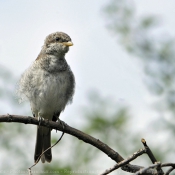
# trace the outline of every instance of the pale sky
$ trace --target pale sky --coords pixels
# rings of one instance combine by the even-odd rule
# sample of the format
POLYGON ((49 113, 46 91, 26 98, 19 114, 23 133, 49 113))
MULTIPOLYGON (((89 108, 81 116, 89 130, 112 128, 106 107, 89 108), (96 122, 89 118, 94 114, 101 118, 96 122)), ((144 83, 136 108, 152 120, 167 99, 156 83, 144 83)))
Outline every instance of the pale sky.
MULTIPOLYGON (((66 58, 74 73, 76 80, 76 90, 73 104, 66 109, 61 119, 67 121, 76 114, 77 118, 72 119, 75 123, 82 119, 79 113, 79 109, 82 105, 87 103, 87 93, 92 90, 99 91, 103 97, 109 97, 119 103, 129 106, 133 115, 138 116, 143 116, 138 120, 142 121, 148 115, 154 118, 156 115, 150 107, 154 99, 147 90, 143 82, 144 74, 142 71, 142 66, 136 58, 129 56, 115 38, 112 37, 106 27, 106 22, 101 9, 109 2, 105 0, 91 1, 93 0, 86 1, 78 0, 74 1, 66 0, 63 1, 59 0, 41 0, 37 1, 31 0, 7 0, 9 1, 0 0, 0 64, 8 68, 19 78, 22 73, 36 58, 40 51, 46 36, 51 33, 57 31, 62 31, 68 34, 72 39, 74 45, 66 56, 66 58)), ((173 35, 175 26, 174 12, 175 2, 172 0, 153 0, 134 0, 137 15, 152 14, 162 17, 162 23, 165 29, 173 35)))
MULTIPOLYGON (((107 22, 102 10, 109 1, 105 0, 85 0, 87 1, 79 0, 29 0, 0 0, 0 64, 9 69, 19 79, 24 70, 28 68, 38 55, 44 42, 45 37, 52 32, 62 31, 68 34, 72 39, 74 46, 70 48, 66 58, 75 76, 76 82, 76 89, 73 103, 67 107, 60 118, 72 126, 81 127, 80 123, 84 121, 81 109, 82 106, 88 104, 87 97, 89 91, 94 90, 99 92, 103 97, 107 97, 119 105, 125 105, 129 107, 132 116, 136 116, 130 125, 137 131, 138 127, 148 138, 153 140, 152 144, 158 144, 156 138, 160 139, 165 138, 158 132, 153 139, 152 131, 148 132, 145 123, 154 120, 158 115, 151 106, 155 98, 149 92, 145 86, 144 81, 144 75, 141 62, 136 58, 128 55, 117 39, 114 39, 106 27, 107 22)), ((162 18, 160 26, 171 35, 175 37, 175 10, 175 0, 134 0, 137 16, 148 15, 155 15, 162 18)), ((27 115, 30 110, 29 104, 26 111, 12 108, 8 103, 8 99, 4 101, 0 101, 1 110, 4 114, 8 113, 16 114, 27 115)), ((27 152, 30 156, 29 161, 33 160, 33 153, 27 152)), ((15 165, 14 159, 9 159, 15 165)), ((22 137, 21 142, 26 145, 22 137)), ((32 142, 31 149, 34 149, 32 142)), ((15 83, 13 88, 15 93, 15 83)))

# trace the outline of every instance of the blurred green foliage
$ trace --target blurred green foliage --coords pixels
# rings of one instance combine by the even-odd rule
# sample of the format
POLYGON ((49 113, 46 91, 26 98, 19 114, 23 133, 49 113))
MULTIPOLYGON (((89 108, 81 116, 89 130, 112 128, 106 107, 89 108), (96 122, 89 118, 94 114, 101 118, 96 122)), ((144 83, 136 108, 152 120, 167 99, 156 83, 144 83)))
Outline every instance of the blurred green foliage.
MULTIPOLYGON (((30 139, 32 139, 31 132, 35 133, 34 132, 32 128, 32 130, 30 129, 34 126, 27 126, 16 123, 0 123, 0 129, 1 137, 0 141, 1 149, 1 157, 0 170, 6 174, 11 173, 9 172, 17 171, 24 168, 30 161, 28 158, 28 149, 29 151, 31 144, 30 139)), ((19 104, 15 94, 16 84, 17 80, 8 69, 1 65, 0 66, 0 103, 1 107, 0 110, 1 114, 18 114, 20 110, 21 111, 24 111, 25 114, 29 113, 29 109, 23 104, 19 104)))
MULTIPOLYGON (((174 75, 175 71, 175 50, 174 39, 161 34, 157 36, 154 31, 157 31, 158 19, 152 16, 148 16, 140 18, 135 16, 135 7, 132 1, 122 0, 124 1, 112 0, 105 9, 105 13, 109 30, 113 32, 113 36, 121 41, 121 43, 129 54, 135 55, 142 61, 146 78, 145 82, 150 92, 158 97, 158 99, 156 107, 161 115, 168 113, 172 122, 167 121, 163 117, 156 121, 158 126, 164 130, 169 131, 167 138, 164 142, 164 145, 168 143, 169 149, 161 147, 161 152, 156 148, 160 145, 155 145, 153 149, 158 159, 163 161, 175 151, 173 147, 175 138, 174 137, 175 132, 173 116, 175 113, 175 89, 174 85, 175 79, 174 75)), ((128 107, 112 100, 112 98, 104 98, 101 94, 95 93, 88 94, 88 102, 89 106, 82 107, 82 116, 86 121, 79 129, 101 140, 118 152, 124 157, 127 157, 140 148, 138 141, 141 137, 141 132, 137 133, 132 132, 131 127, 131 116, 128 107)), ((100 172, 114 165, 114 162, 101 152, 95 148, 73 137, 66 135, 60 143, 54 148, 56 160, 49 164, 39 164, 33 169, 38 171, 38 175, 42 172, 46 174, 79 174, 77 170, 85 172, 80 174, 88 174, 92 170, 100 172)), ((7 124, 1 123, 0 126, 1 137, 0 142, 4 157, 1 169, 15 168, 25 170, 33 163, 33 159, 29 160, 28 156, 34 153, 34 143, 31 143, 35 136, 35 131, 34 127, 18 124, 7 124)), ((14 94, 16 79, 8 70, 1 66, 0 69, 0 103, 7 105, 9 106, 1 109, 1 113, 7 112, 9 108, 15 112, 21 110, 28 113, 29 108, 18 104, 14 94)), ((53 142, 59 137, 55 135, 53 138, 53 142)))
POLYGON ((175 47, 175 40, 170 34, 165 31, 161 31, 162 27, 160 23, 160 18, 153 16, 137 16, 135 8, 137 7, 134 1, 122 0, 124 1, 116 0, 111 0, 105 8, 104 12, 106 19, 107 26, 109 31, 113 33, 113 38, 119 40, 128 53, 135 57, 142 63, 143 69, 145 76, 144 82, 150 92, 156 99, 155 103, 151 105, 154 106, 159 116, 158 120, 151 122, 153 123, 148 126, 155 129, 150 131, 151 132, 156 133, 158 129, 162 131, 158 134, 164 138, 164 141, 157 140, 157 149, 155 148, 155 153, 161 161, 173 161, 172 156, 174 153, 175 130, 174 128, 175 124, 174 120, 175 110, 175 47), (163 147, 158 147, 160 143, 163 147))
POLYGON ((136 56, 143 63, 145 75, 147 76, 145 81, 147 86, 152 93, 157 95, 162 98, 161 103, 164 107, 165 110, 168 110, 174 113, 175 102, 174 98, 175 94, 175 84, 174 86, 175 79, 174 75, 175 71, 175 41, 172 37, 167 34, 163 33, 159 30, 160 26, 157 18, 153 16, 140 17, 140 18, 135 15, 134 4, 130 1, 125 0, 121 2, 122 1, 116 0, 112 0, 106 8, 105 13, 107 20, 108 29, 113 32, 114 38, 118 38, 121 42, 122 46, 130 53, 136 56))

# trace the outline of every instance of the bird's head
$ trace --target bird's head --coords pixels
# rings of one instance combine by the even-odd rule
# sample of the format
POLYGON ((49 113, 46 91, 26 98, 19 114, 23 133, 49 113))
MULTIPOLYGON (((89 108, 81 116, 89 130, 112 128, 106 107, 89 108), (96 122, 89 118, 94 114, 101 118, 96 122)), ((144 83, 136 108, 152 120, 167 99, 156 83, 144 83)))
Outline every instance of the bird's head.
POLYGON ((69 46, 72 46, 73 44, 70 37, 65 33, 61 32, 56 32, 51 34, 46 37, 44 45, 44 49, 47 54, 60 55, 67 53, 69 49, 69 46))

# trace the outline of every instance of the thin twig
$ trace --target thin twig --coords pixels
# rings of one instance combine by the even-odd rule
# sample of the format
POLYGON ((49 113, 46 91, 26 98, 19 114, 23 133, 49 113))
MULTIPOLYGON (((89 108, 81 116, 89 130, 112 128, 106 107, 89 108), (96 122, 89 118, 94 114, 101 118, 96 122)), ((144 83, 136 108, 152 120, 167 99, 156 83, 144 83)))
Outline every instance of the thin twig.
POLYGON ((28 169, 29 175, 32 175, 31 169, 28 169))
POLYGON ((139 156, 145 153, 146 153, 146 149, 141 149, 136 152, 131 156, 121 162, 119 162, 119 163, 115 165, 111 168, 100 174, 100 175, 104 175, 108 174, 117 169, 123 166, 124 165, 128 164, 130 162, 135 159, 139 156))
POLYGON ((142 138, 141 141, 144 146, 146 150, 147 155, 148 155, 151 160, 153 164, 158 161, 156 159, 155 157, 147 144, 145 139, 142 138))
POLYGON ((59 143, 62 138, 64 134, 64 131, 61 136, 54 145, 53 145, 48 148, 40 155, 35 163, 30 167, 27 169, 31 170, 31 168, 35 166, 37 164, 38 164, 39 161, 42 155, 47 151, 53 147, 57 144, 58 144, 58 141, 59 143))
POLYGON ((164 163, 160 166, 165 167, 170 166, 175 167, 175 163, 164 163))
POLYGON ((175 168, 173 167, 169 168, 168 171, 163 175, 169 175, 175 168))

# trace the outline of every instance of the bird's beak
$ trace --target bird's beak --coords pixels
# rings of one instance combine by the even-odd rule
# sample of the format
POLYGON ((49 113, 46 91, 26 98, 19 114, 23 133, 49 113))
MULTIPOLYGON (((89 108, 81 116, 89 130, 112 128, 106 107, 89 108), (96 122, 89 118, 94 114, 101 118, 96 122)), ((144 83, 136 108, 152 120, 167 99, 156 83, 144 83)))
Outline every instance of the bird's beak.
POLYGON ((73 43, 70 41, 66 42, 63 42, 63 45, 68 46, 73 46, 73 43))

